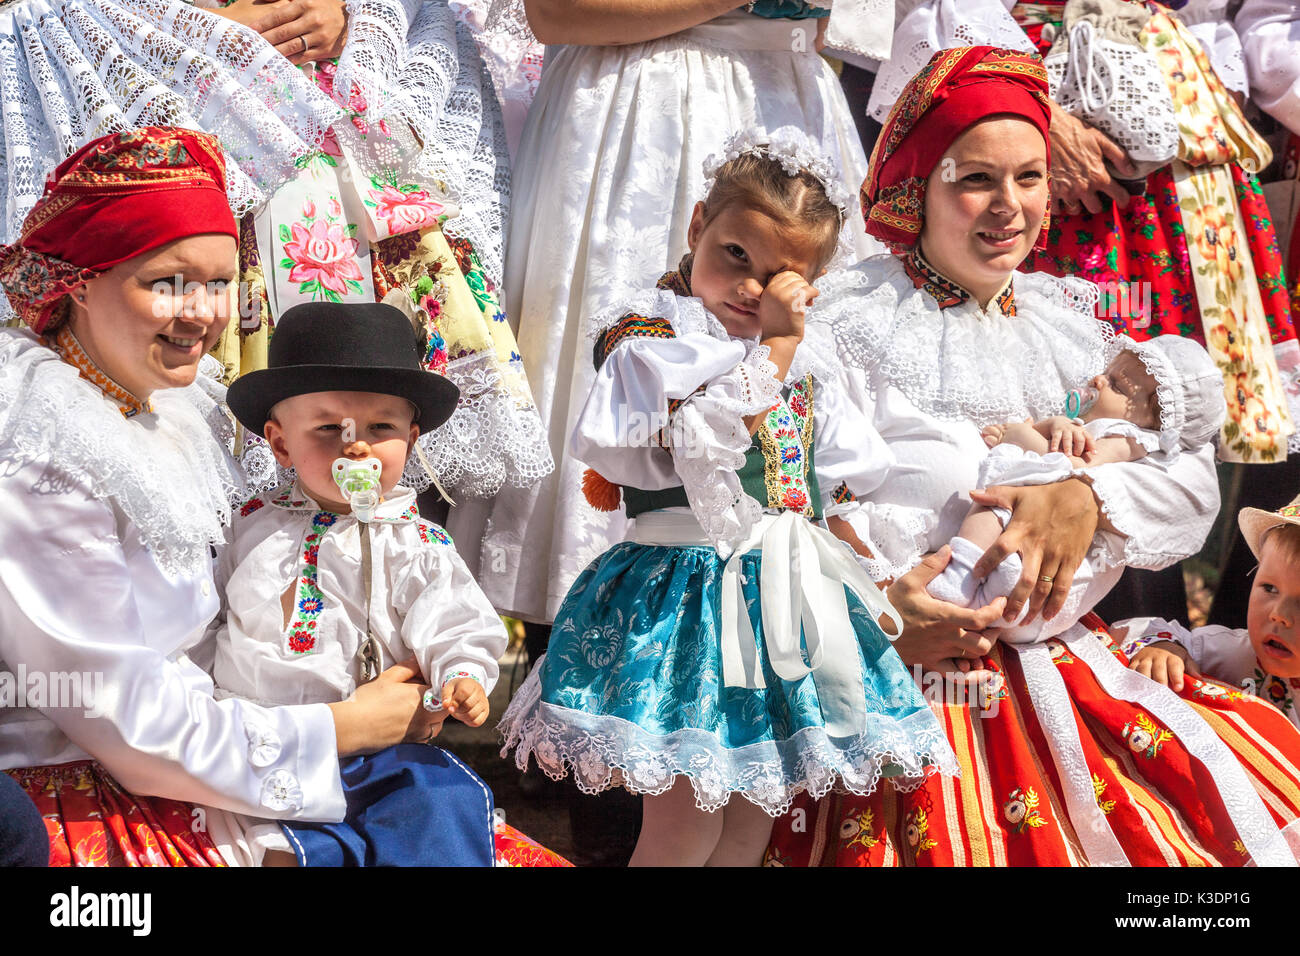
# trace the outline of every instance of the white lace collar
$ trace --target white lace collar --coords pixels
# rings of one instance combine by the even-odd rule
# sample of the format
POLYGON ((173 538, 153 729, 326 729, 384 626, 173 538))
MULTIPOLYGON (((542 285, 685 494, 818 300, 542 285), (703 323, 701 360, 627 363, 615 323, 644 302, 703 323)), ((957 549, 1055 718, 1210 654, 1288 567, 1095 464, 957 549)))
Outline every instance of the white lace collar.
POLYGON ((1104 367, 1106 343, 1115 335, 1109 324, 1095 319, 1096 286, 1081 279, 1059 279, 1037 272, 1014 276, 1015 307, 1009 316, 996 307, 983 312, 971 298, 942 308, 932 295, 916 287, 897 257, 882 254, 824 277, 819 283, 818 318, 832 328, 842 362, 867 371, 875 384, 886 383, 900 389, 918 409, 941 419, 970 421, 980 426, 1060 413, 1068 390, 1080 386, 1104 367))
POLYGON ((29 494, 67 494, 85 489, 98 501, 112 502, 135 527, 160 569, 168 576, 199 573, 210 563, 210 546, 224 542, 223 525, 229 521, 231 501, 241 495, 241 477, 226 444, 234 434, 232 422, 208 390, 220 395, 220 386, 203 384, 156 392, 152 398, 153 410, 125 419, 116 404, 26 329, 0 329, 0 474, 11 475, 26 465, 39 464, 43 471, 29 494))

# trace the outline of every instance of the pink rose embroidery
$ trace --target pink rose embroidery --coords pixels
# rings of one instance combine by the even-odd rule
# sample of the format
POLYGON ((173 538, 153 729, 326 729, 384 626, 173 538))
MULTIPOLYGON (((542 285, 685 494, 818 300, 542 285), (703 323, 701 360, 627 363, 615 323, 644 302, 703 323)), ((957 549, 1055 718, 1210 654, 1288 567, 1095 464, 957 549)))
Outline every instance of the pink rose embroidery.
POLYGON ((384 185, 382 192, 370 189, 367 204, 374 206, 376 217, 386 221, 392 234, 398 234, 416 230, 435 223, 443 210, 442 204, 432 198, 427 191, 419 189, 406 193, 390 185, 384 185))
POLYGON ((292 224, 292 239, 284 244, 285 258, 281 265, 290 268, 289 281, 304 284, 303 292, 321 291, 328 298, 348 293, 350 286, 353 292, 361 292, 361 272, 355 257, 358 241, 348 237, 343 226, 319 220, 306 227, 299 223, 292 224))

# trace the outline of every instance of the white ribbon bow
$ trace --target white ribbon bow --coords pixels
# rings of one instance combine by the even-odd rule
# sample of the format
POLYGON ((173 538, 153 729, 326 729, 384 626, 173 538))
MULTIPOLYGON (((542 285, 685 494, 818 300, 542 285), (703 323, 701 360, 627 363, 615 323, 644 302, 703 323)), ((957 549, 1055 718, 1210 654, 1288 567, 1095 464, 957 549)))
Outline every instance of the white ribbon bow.
MULTIPOLYGON (((766 687, 757 641, 743 591, 741 556, 761 547, 760 595, 764 638, 769 665, 780 679, 793 682, 812 674, 828 735, 835 737, 853 737, 865 731, 866 709, 857 639, 849 613, 845 587, 852 591, 876 619, 885 614, 894 623, 895 639, 902 631, 902 618, 856 560, 848 546, 822 528, 793 511, 764 516, 726 562, 721 583, 721 650, 724 686, 761 689, 766 687)), ((706 544, 702 531, 690 516, 654 513, 638 516, 635 540, 644 544, 706 544)))

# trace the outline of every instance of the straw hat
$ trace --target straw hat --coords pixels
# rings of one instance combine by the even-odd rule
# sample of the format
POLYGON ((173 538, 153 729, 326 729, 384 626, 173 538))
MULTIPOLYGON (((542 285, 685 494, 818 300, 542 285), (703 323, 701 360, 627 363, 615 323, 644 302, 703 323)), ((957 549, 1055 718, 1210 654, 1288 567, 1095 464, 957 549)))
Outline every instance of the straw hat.
POLYGON ((1260 545, 1265 533, 1275 527, 1285 524, 1300 524, 1300 495, 1297 495, 1291 502, 1275 512, 1250 507, 1242 509, 1238 516, 1238 521, 1243 537, 1257 560, 1260 556, 1260 545))

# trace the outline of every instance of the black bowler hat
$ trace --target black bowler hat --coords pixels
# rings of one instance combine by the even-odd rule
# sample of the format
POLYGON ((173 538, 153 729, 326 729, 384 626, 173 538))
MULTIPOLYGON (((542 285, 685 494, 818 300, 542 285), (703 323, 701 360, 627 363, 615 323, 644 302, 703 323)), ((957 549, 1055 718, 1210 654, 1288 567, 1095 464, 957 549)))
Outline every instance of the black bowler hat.
POLYGON ((295 395, 328 391, 356 391, 392 395, 407 399, 418 409, 417 424, 422 433, 443 424, 455 410, 460 390, 447 379, 421 367, 419 346, 410 320, 396 307, 377 303, 304 303, 288 309, 277 322, 270 342, 267 368, 249 373, 233 381, 227 392, 227 405, 246 429, 261 437, 273 406, 295 395))

